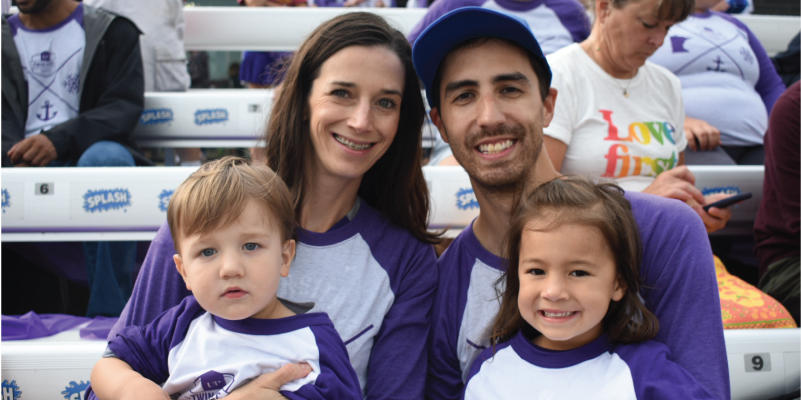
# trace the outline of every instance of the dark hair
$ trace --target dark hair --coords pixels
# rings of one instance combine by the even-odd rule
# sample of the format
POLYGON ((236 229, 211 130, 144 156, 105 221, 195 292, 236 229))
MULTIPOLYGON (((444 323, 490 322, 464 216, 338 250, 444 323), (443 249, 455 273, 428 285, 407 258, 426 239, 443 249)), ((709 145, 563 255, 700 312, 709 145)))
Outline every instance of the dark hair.
MULTIPOLYGON (((656 14, 655 17, 660 20, 680 22, 686 19, 690 14, 694 12, 695 0, 657 0, 656 14)), ((610 0, 611 5, 618 9, 622 9, 631 2, 644 1, 642 0, 610 0)))
POLYGON ((524 51, 538 79, 538 83, 541 97, 543 101, 549 93, 550 85, 546 78, 545 70, 540 59, 531 52, 513 41, 504 38, 488 37, 480 37, 464 41, 458 44, 449 50, 440 63, 435 74, 431 88, 431 98, 435 104, 431 104, 431 108, 436 108, 439 110, 441 101, 440 94, 440 89, 442 77, 442 66, 449 55, 459 50, 464 49, 477 47, 486 43, 490 40, 497 40, 517 47, 524 51))
POLYGON ((273 170, 265 166, 251 165, 249 160, 237 157, 228 156, 205 164, 187 178, 175 191, 168 205, 167 218, 176 251, 179 250, 179 242, 181 238, 197 234, 206 234, 217 228, 227 226, 239 217, 250 200, 255 200, 260 207, 270 214, 269 224, 281 234, 282 241, 294 238, 295 220, 289 192, 286 186, 273 170))
POLYGON ((518 307, 518 296, 520 288, 518 270, 522 234, 529 222, 536 220, 545 222, 545 226, 538 226, 538 231, 547 231, 565 224, 579 224, 598 228, 609 246, 617 268, 617 278, 626 284, 626 291, 621 301, 612 301, 602 323, 605 330, 613 341, 623 343, 633 343, 652 339, 657 334, 659 327, 658 320, 644 305, 639 297, 640 281, 639 272, 642 256, 640 235, 630 205, 617 185, 609 183, 595 184, 581 177, 561 177, 544 184, 533 191, 528 197, 521 200, 505 242, 504 251, 508 263, 506 271, 495 285, 501 299, 501 308, 490 333, 492 343, 496 344, 510 339, 522 329, 536 331, 523 319, 518 307))
POLYGON ((405 79, 397 134, 387 151, 363 176, 358 192, 360 197, 396 225, 406 229, 422 242, 433 243, 438 241, 437 236, 427 231, 429 204, 428 190, 422 172, 422 129, 425 113, 419 80, 414 69, 411 54, 411 47, 401 32, 389 26, 385 20, 373 13, 354 12, 338 16, 319 25, 304 42, 294 56, 287 70, 280 92, 275 98, 266 134, 268 165, 282 177, 290 189, 297 215, 304 200, 306 178, 304 168, 304 155, 312 149, 309 122, 306 112, 313 81, 319 76, 323 63, 340 50, 350 46, 385 47, 397 55, 405 69, 405 79))

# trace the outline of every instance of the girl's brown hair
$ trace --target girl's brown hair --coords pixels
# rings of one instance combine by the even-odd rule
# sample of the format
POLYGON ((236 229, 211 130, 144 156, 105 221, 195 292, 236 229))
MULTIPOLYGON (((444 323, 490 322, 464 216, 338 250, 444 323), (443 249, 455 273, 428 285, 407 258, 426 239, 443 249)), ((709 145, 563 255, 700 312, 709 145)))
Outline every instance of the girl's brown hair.
POLYGON ((247 160, 237 157, 228 156, 221 159, 204 164, 176 189, 169 203, 167 217, 175 247, 178 251, 180 238, 197 234, 204 235, 220 227, 224 227, 236 220, 250 200, 255 200, 260 207, 269 214, 269 221, 273 228, 279 232, 283 241, 294 238, 295 219, 288 189, 281 179, 269 167, 253 165, 247 160))
POLYGON ((397 134, 388 150, 366 173, 362 179, 358 193, 361 198, 396 225, 406 229, 424 243, 438 243, 437 235, 427 231, 429 204, 428 190, 422 172, 422 129, 425 113, 419 80, 414 69, 411 56, 411 47, 401 32, 389 26, 383 18, 372 13, 354 12, 341 15, 323 23, 315 29, 294 56, 285 73, 285 79, 275 99, 265 136, 268 164, 287 184, 291 193, 297 218, 303 203, 307 180, 304 158, 312 150, 308 112, 308 100, 314 80, 318 77, 325 61, 339 51, 350 46, 385 47, 397 55, 405 69, 405 79, 397 134))
POLYGON ((605 330, 614 342, 631 343, 652 339, 658 332, 658 320, 644 305, 639 296, 640 283, 639 270, 642 257, 641 242, 638 228, 633 216, 630 204, 623 195, 623 191, 617 185, 609 183, 596 184, 579 177, 561 177, 539 186, 528 197, 522 198, 505 241, 504 252, 508 263, 506 271, 495 285, 501 299, 501 308, 490 333, 492 343, 497 344, 509 340, 521 330, 535 331, 523 318, 518 307, 518 297, 520 286, 518 271, 522 235, 531 221, 544 222, 536 227, 538 231, 547 231, 566 224, 579 224, 597 228, 605 239, 614 258, 619 282, 626 284, 626 291, 621 301, 611 301, 607 313, 602 322, 605 330))

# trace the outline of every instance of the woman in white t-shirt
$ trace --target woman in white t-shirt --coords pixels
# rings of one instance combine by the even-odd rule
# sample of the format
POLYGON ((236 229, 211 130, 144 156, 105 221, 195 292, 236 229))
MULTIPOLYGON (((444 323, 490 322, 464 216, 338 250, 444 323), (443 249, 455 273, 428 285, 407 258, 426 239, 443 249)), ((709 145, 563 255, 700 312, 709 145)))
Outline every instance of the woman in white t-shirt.
POLYGON ((693 0, 597 0, 596 5, 596 20, 589 38, 582 42, 566 47, 546 57, 553 72, 552 86, 558 93, 553 121, 544 130, 547 151, 556 169, 563 173, 575 173, 598 177, 615 179, 624 189, 644 192, 685 201, 698 212, 710 232, 724 227, 731 214, 729 210, 712 208, 707 212, 702 209, 702 204, 718 200, 717 196, 706 199, 694 185, 694 176, 684 165, 683 154, 687 141, 683 132, 684 110, 679 79, 663 68, 646 61, 661 45, 669 28, 693 11, 693 0))

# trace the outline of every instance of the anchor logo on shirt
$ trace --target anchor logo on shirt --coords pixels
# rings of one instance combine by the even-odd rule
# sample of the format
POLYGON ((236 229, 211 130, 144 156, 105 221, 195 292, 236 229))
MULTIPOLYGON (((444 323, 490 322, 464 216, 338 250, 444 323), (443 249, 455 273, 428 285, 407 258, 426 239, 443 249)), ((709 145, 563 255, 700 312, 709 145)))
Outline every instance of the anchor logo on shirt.
POLYGON ((41 116, 41 114, 36 114, 39 119, 43 121, 47 121, 51 120, 56 117, 56 116, 58 112, 56 111, 55 110, 51 117, 49 112, 50 108, 55 106, 48 101, 50 100, 46 100, 43 106, 39 108, 43 108, 47 111, 46 112, 44 117, 41 116))
POLYGON ((721 72, 725 72, 726 70, 720 67, 723 62, 719 56, 718 55, 714 61, 713 62, 717 65, 713 68, 714 67, 707 67, 707 70, 710 71, 721 72))

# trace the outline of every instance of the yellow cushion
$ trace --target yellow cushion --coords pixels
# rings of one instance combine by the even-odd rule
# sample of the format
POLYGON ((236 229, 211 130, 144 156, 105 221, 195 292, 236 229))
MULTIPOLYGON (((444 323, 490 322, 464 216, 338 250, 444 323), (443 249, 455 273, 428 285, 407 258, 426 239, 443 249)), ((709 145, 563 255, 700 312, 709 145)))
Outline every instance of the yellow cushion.
POLYGON ((783 305, 754 286, 729 273, 722 262, 715 255, 714 259, 718 283, 724 329, 786 328, 796 328, 795 322, 783 305))

